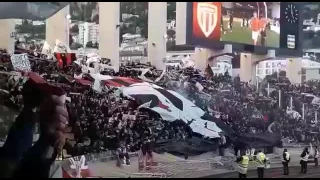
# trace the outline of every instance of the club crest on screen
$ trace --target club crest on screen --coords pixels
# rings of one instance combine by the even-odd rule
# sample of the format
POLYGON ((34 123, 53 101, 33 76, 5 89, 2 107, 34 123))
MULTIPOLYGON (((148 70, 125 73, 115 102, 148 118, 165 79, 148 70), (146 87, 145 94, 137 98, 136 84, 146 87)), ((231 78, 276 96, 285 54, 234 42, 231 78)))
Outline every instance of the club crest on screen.
POLYGON ((209 37, 216 27, 217 26, 218 18, 218 8, 216 5, 209 3, 203 2, 199 2, 197 5, 197 21, 200 28, 206 37, 209 37))

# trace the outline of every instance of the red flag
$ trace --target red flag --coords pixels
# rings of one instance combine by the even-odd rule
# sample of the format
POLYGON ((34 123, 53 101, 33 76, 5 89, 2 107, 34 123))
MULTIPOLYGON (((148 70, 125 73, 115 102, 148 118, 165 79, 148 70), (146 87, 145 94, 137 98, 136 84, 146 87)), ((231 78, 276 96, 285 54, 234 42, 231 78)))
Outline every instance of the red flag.
POLYGON ((64 168, 60 168, 62 169, 62 178, 73 178, 64 168))
POLYGON ((42 92, 46 93, 47 94, 51 94, 55 95, 60 96, 65 94, 65 91, 59 87, 55 86, 50 84, 40 76, 37 74, 33 72, 29 72, 28 74, 30 82, 34 83, 37 88, 42 92))
POLYGON ((69 65, 74 61, 76 60, 76 54, 74 53, 54 53, 55 56, 58 62, 58 67, 60 68, 64 68, 69 65))
POLYGON ((264 115, 263 118, 264 121, 267 122, 269 120, 267 115, 264 115))

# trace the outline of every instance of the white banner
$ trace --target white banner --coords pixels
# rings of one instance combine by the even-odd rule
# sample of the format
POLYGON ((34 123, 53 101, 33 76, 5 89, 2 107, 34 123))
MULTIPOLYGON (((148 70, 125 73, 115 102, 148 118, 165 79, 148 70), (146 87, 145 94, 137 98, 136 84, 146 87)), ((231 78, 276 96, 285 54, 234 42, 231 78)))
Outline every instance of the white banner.
POLYGON ((153 80, 151 80, 146 77, 145 78, 145 74, 149 72, 152 73, 150 70, 150 68, 142 69, 143 68, 139 69, 141 71, 141 75, 137 77, 139 77, 142 81, 143 80, 147 82, 153 82, 153 80))
POLYGON ((14 70, 19 71, 27 71, 27 72, 31 71, 31 67, 30 62, 28 58, 28 56, 25 52, 24 54, 14 54, 11 56, 11 60, 14 70))
POLYGON ((99 63, 94 63, 94 72, 92 73, 100 73, 101 68, 99 63))
POLYGON ((93 90, 97 91, 98 92, 102 92, 102 88, 101 81, 99 79, 95 79, 93 86, 92 85, 93 90))
POLYGON ((199 82, 198 83, 197 81, 195 86, 198 88, 199 92, 202 92, 204 88, 199 82))
POLYGON ((48 43, 49 42, 45 41, 43 46, 42 49, 42 53, 41 51, 42 54, 51 55, 53 54, 53 50, 52 49, 48 43))
POLYGON ((160 81, 162 79, 166 72, 166 68, 162 71, 161 75, 154 81, 156 82, 160 81))
POLYGON ((61 40, 56 39, 56 44, 53 51, 55 52, 62 53, 70 53, 71 51, 69 47, 69 46, 66 45, 60 41, 61 40))
POLYGON ((143 108, 149 108, 152 102, 153 101, 148 101, 150 102, 147 102, 139 106, 138 109, 143 108))

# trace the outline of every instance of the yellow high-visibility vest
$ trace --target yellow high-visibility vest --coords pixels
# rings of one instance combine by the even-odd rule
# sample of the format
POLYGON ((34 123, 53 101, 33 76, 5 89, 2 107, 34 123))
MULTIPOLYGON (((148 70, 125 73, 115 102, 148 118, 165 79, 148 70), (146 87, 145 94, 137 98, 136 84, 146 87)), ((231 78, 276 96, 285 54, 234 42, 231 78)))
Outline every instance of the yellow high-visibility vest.
POLYGON ((266 158, 265 154, 261 152, 262 153, 258 153, 257 155, 257 159, 260 164, 264 164, 264 161, 266 158))
POLYGON ((242 168, 247 168, 249 163, 249 157, 245 155, 246 156, 242 156, 242 160, 239 164, 239 166, 244 167, 242 168))

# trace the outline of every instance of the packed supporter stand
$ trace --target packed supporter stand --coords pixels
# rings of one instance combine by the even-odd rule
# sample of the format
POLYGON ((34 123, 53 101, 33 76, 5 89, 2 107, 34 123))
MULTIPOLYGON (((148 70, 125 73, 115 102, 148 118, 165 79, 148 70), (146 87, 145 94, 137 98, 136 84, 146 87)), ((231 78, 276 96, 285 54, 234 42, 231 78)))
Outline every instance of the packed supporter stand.
MULTIPOLYGON (((83 68, 85 61, 78 60, 59 68, 55 60, 41 59, 34 60, 30 58, 32 71, 37 73, 49 82, 61 87, 67 91, 68 99, 67 105, 69 113, 71 133, 74 135, 74 139, 68 139, 64 147, 68 155, 74 156, 111 150, 116 151, 122 156, 129 152, 136 152, 142 147, 151 148, 160 151, 166 149, 159 145, 165 143, 185 141, 197 137, 215 144, 219 143, 216 138, 210 137, 195 131, 193 124, 196 119, 184 120, 179 118, 169 121, 164 120, 163 116, 149 108, 140 107, 147 102, 140 103, 125 95, 120 86, 128 86, 129 81, 138 83, 147 82, 161 86, 169 91, 178 93, 201 109, 204 113, 201 119, 210 121, 204 123, 204 129, 209 129, 209 122, 215 122, 222 131, 219 136, 227 137, 225 148, 233 146, 235 150, 244 149, 249 146, 256 146, 262 140, 266 144, 281 145, 276 135, 273 141, 265 137, 270 133, 280 135, 284 143, 297 143, 317 141, 319 129, 317 119, 318 107, 320 82, 310 82, 300 85, 294 85, 290 83, 283 72, 266 77, 258 87, 252 85, 248 82, 241 82, 239 77, 233 78, 227 74, 214 74, 208 68, 204 74, 191 67, 185 68, 168 67, 164 74, 148 64, 129 63, 121 66, 120 72, 116 73, 112 70, 104 70, 99 73, 104 77, 109 76, 113 78, 103 81, 105 85, 100 92, 94 89, 95 78, 90 71, 84 72, 83 68), (235 133, 235 137, 230 135, 235 133), (259 133, 259 137, 254 136, 259 133)), ((22 98, 21 91, 25 78, 14 72, 10 63, 10 54, 1 49, 1 81, 4 81, 1 94, 7 105, 18 109, 22 108, 22 98)), ((189 153, 184 150, 176 150, 172 153, 181 153, 185 155, 192 155, 193 149, 189 148, 189 153)))

